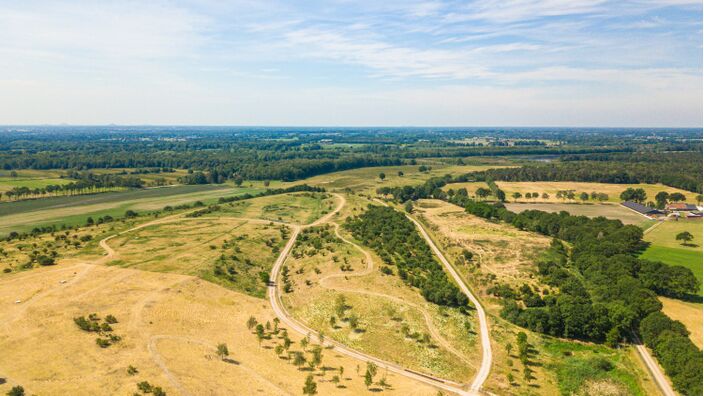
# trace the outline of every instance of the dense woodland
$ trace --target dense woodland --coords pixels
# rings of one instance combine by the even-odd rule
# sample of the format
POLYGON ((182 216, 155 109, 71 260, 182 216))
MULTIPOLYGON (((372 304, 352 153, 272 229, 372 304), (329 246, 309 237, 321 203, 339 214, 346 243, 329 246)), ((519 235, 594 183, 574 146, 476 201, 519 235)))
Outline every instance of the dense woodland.
MULTIPOLYGON (((346 219, 345 227, 359 240, 374 250, 386 265, 390 266, 395 265, 397 273, 408 285, 419 288, 425 299, 436 304, 462 307, 468 305, 468 299, 449 279, 433 255, 429 247, 418 233, 414 224, 401 213, 389 207, 375 206, 370 205, 364 213, 358 216, 346 219)), ((382 268, 382 272, 391 274, 391 271, 382 268)))
MULTIPOLYGON (((638 253, 644 248, 643 231, 637 227, 601 217, 593 218, 571 215, 566 212, 553 213, 531 210, 516 214, 506 209, 501 203, 492 204, 471 200, 464 190, 450 196, 440 189, 452 178, 433 178, 422 186, 384 189, 379 192, 393 195, 400 202, 412 199, 429 198, 443 199, 465 208, 468 213, 494 221, 501 221, 512 225, 519 229, 535 232, 556 238, 542 260, 537 263, 539 275, 544 283, 555 288, 558 292, 538 291, 526 286, 516 290, 506 285, 497 285, 489 291, 502 299, 504 306, 500 315, 512 322, 534 331, 554 336, 603 342, 615 346, 632 337, 632 332, 641 329, 657 335, 643 335, 646 343, 654 349, 659 360, 672 379, 676 388, 685 395, 700 395, 702 391, 702 352, 693 344, 684 331, 650 330, 650 317, 661 314, 662 305, 657 298, 658 295, 680 298, 689 298, 698 292, 699 284, 690 269, 636 258, 638 253)), ((677 324, 669 324, 673 328, 679 328, 677 324)))

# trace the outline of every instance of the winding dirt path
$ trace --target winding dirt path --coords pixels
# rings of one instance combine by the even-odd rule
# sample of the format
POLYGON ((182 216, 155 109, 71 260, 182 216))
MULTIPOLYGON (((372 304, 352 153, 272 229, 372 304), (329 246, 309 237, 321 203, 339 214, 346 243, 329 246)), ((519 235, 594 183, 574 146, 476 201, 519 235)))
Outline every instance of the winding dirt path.
POLYGON ((415 372, 401 366, 352 349, 341 343, 329 339, 321 340, 315 330, 298 321, 288 313, 282 301, 277 281, 282 267, 294 245, 302 229, 322 224, 329 220, 341 210, 346 203, 346 198, 339 194, 333 193, 340 201, 336 209, 322 218, 308 225, 302 226, 294 226, 292 235, 275 262, 271 272, 268 296, 272 308, 281 321, 291 329, 301 334, 311 334, 311 340, 325 346, 329 346, 338 353, 366 362, 372 362, 381 367, 398 374, 427 384, 443 390, 462 395, 476 394, 467 392, 462 384, 430 375, 415 372))

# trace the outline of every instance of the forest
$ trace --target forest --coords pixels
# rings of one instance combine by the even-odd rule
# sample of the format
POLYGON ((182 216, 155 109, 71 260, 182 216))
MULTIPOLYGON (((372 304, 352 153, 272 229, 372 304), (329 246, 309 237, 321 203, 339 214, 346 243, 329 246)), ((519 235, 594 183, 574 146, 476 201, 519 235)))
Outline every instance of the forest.
MULTIPOLYGON (((642 230, 638 227, 600 217, 573 216, 566 212, 554 213, 530 210, 517 214, 506 209, 501 202, 492 204, 472 200, 461 190, 451 196, 440 189, 452 178, 433 178, 421 186, 381 189, 381 193, 390 194, 400 202, 421 198, 443 199, 464 208, 466 212, 486 219, 508 223, 519 229, 538 233, 555 238, 551 247, 537 264, 540 277, 544 283, 556 288, 556 292, 543 291, 539 292, 526 286, 516 290, 506 285, 499 285, 489 290, 503 301, 502 317, 520 326, 553 336, 602 342, 614 347, 631 338, 631 331, 650 328, 647 318, 661 313, 662 306, 657 295, 679 298, 690 298, 697 293, 700 284, 689 269, 641 259, 635 256, 645 247, 642 230)), ((676 389, 687 395, 697 395, 702 393, 702 369, 701 352, 689 339, 686 332, 661 330, 655 336, 643 338, 654 349, 659 360, 673 380, 676 389)))
MULTIPOLYGON (((389 207, 370 205, 364 213, 358 216, 348 218, 344 225, 357 239, 374 250, 387 266, 395 265, 398 275, 408 285, 418 288, 425 299, 439 305, 462 307, 468 305, 468 299, 450 280, 434 257, 429 247, 417 232, 414 224, 401 213, 389 207)), ((382 267, 384 273, 392 272, 384 269, 389 267, 382 267)))

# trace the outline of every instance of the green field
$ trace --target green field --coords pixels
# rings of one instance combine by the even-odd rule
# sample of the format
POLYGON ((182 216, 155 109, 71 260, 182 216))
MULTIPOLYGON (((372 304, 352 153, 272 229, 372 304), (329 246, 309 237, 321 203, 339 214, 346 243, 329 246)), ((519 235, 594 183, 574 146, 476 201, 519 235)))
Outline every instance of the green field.
POLYGON ((701 286, 702 278, 702 264, 703 256, 701 251, 693 251, 677 248, 670 248, 656 245, 652 245, 639 257, 641 258, 656 261, 661 261, 667 264, 683 266, 689 268, 700 281, 700 295, 702 292, 701 286))
POLYGON ((191 203, 199 200, 207 204, 215 201, 220 197, 241 195, 247 193, 253 194, 263 190, 256 188, 234 188, 230 186, 210 185, 187 185, 172 187, 134 190, 119 192, 88 195, 56 197, 5 203, 0 203, 0 235, 15 231, 30 231, 33 227, 64 224, 69 225, 83 224, 88 216, 100 216, 109 215, 115 217, 121 217, 126 210, 143 211, 158 210, 167 205, 173 206, 191 203))
POLYGON ((647 249, 640 257, 646 259, 660 261, 672 265, 680 265, 691 269, 694 274, 700 281, 700 295, 702 292, 701 283, 703 278, 702 262, 703 258, 702 249, 702 220, 682 220, 678 221, 668 221, 661 224, 651 230, 644 236, 644 240, 651 244, 647 249), (695 238, 689 245, 685 246, 675 239, 676 234, 685 231, 690 232, 695 238))

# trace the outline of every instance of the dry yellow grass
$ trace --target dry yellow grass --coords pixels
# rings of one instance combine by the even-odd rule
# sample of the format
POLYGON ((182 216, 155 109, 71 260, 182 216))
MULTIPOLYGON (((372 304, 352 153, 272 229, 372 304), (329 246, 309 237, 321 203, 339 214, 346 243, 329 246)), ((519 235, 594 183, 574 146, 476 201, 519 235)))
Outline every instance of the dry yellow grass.
MULTIPOLYGON (((696 203, 696 193, 694 193, 660 184, 616 184, 581 182, 548 182, 544 181, 536 182, 510 182, 496 181, 497 185, 505 192, 508 200, 513 201, 512 194, 517 191, 522 194, 535 192, 541 195, 537 198, 528 199, 520 198, 516 202, 568 202, 567 199, 560 199, 556 198, 557 191, 572 190, 576 191, 577 196, 574 202, 580 202, 578 197, 580 192, 585 192, 589 193, 594 192, 607 194, 610 202, 620 202, 620 194, 629 187, 634 188, 641 188, 645 190, 649 201, 654 201, 654 197, 658 192, 665 191, 669 193, 679 192, 683 194, 687 197, 687 202, 696 203), (543 193, 549 194, 549 198, 545 199, 541 198, 543 193)), ((469 183, 456 183, 445 186, 445 190, 450 189, 467 188, 470 195, 474 195, 475 191, 480 187, 487 188, 486 183, 482 182, 471 182, 469 183)))
POLYGON ((702 311, 702 304, 685 302, 679 300, 663 297, 659 298, 663 305, 663 312, 672 319, 682 322, 690 332, 690 338, 701 350, 702 346, 702 330, 703 326, 702 311))
POLYGON ((117 236, 108 242, 115 251, 115 257, 107 264, 158 272, 170 272, 196 276, 245 293, 259 297, 264 296, 266 286, 259 276, 260 271, 269 272, 284 242, 282 231, 288 236, 288 230, 286 226, 233 218, 176 218, 171 221, 152 225, 117 236), (219 265, 221 272, 215 272, 219 265))
MULTIPOLYGON (((457 265, 459 270, 466 273, 471 273, 476 285, 481 286, 480 294, 486 299, 491 297, 485 294, 485 289, 495 283, 507 283, 517 287, 525 283, 537 286, 535 260, 549 245, 551 239, 533 233, 521 231, 509 225, 491 222, 464 212, 463 208, 438 200, 420 200, 416 206, 416 213, 429 227, 437 241, 443 246, 444 250, 455 262, 459 263, 458 258, 465 248, 475 255, 473 263, 457 265)), ((498 306, 491 303, 488 308, 496 310, 498 306)))
MULTIPOLYGON (((137 391, 136 384, 142 380, 161 387, 169 394, 212 395, 299 394, 308 371, 300 371, 284 359, 278 358, 271 348, 278 339, 266 340, 259 347, 256 337, 245 326, 248 317, 255 316, 260 322, 273 321, 273 313, 265 301, 231 291, 193 277, 83 264, 63 265, 13 275, 0 281, 0 351, 0 376, 8 381, 0 387, 2 393, 19 383, 31 394, 52 395, 131 394, 137 391), (102 316, 113 314, 119 321, 113 329, 123 340, 103 350, 94 343, 95 335, 81 331, 73 322, 73 317, 95 312, 102 316), (228 344, 233 363, 221 362, 215 354, 215 345, 221 342, 228 344), (134 365, 140 372, 132 377, 127 372, 128 365, 134 365)), ((326 367, 345 367, 344 388, 336 388, 330 380, 333 374, 315 376, 319 394, 343 394, 356 395, 365 392, 364 379, 354 373, 359 362, 325 350, 323 361, 326 367)), ((384 394, 415 395, 436 395, 436 389, 389 373, 388 381, 393 387, 384 394)), ((302 335, 290 333, 295 343, 302 335)), ((297 343, 291 350, 301 350, 297 343)))

